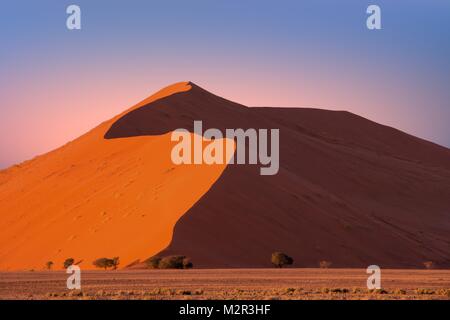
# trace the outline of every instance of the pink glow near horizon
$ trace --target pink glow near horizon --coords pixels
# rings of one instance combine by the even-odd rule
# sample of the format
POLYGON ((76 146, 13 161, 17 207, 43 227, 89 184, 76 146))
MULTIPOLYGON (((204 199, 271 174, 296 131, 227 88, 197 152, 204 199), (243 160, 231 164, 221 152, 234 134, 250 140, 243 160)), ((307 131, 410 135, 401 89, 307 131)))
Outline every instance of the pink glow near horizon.
POLYGON ((216 73, 185 67, 173 72, 152 68, 150 72, 128 72, 125 67, 106 71, 99 69, 62 70, 43 74, 36 74, 25 73, 23 77, 16 77, 9 83, 7 92, 2 99, 7 108, 1 111, 2 118, 0 129, 0 167, 4 167, 52 150, 79 136, 97 125, 121 112, 165 86, 178 81, 192 81, 207 90, 225 98, 250 106, 303 107, 311 107, 338 110, 347 110, 381 123, 393 126, 420 136, 425 134, 426 123, 421 115, 408 114, 408 104, 412 102, 410 93, 395 84, 395 79, 379 79, 371 83, 380 83, 376 88, 368 86, 358 74, 347 74, 340 77, 333 77, 326 71, 312 68, 303 70, 302 74, 288 78, 277 76, 276 70, 267 69, 263 72, 242 72, 237 80, 235 76, 236 72, 231 66, 227 73, 224 67, 216 73))

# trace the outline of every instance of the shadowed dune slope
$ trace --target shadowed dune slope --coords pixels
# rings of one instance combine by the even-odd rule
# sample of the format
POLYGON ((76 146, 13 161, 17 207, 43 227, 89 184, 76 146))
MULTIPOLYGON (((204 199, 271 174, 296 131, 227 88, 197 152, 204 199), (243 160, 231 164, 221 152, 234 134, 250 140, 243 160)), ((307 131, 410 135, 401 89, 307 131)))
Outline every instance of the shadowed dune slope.
POLYGON ((214 95, 191 83, 178 83, 163 90, 59 149, 19 165, 0 172, 0 270, 39 269, 50 259, 60 268, 65 258, 72 257, 85 268, 92 268, 91 261, 97 258, 119 256, 122 267, 155 255, 180 254, 189 256, 196 267, 265 267, 270 265, 270 256, 273 251, 284 251, 294 257, 296 266, 317 266, 320 260, 327 260, 339 267, 365 267, 371 263, 385 267, 421 267, 424 261, 432 261, 441 266, 450 266, 450 150, 347 112, 290 108, 249 108, 214 95), (174 165, 170 158, 171 147, 170 133, 177 128, 192 130, 193 120, 202 120, 204 130, 208 128, 276 128, 280 129, 280 170, 276 176, 260 176, 259 165, 174 165))
POLYGON ((127 114, 113 124, 104 137, 111 139, 144 135, 160 135, 180 127, 192 130, 194 120, 203 120, 203 128, 280 128, 280 170, 276 176, 259 176, 259 166, 243 165, 229 165, 213 187, 177 222, 171 244, 159 255, 180 254, 189 256, 197 267, 263 267, 270 265, 270 256, 273 251, 285 251, 294 257, 296 266, 317 266, 320 260, 329 260, 336 267, 365 267, 372 263, 385 267, 423 267, 423 261, 432 261, 441 266, 450 266, 450 150, 392 128, 378 124, 348 112, 290 108, 248 108, 213 95, 191 83, 192 90, 164 98, 127 114))

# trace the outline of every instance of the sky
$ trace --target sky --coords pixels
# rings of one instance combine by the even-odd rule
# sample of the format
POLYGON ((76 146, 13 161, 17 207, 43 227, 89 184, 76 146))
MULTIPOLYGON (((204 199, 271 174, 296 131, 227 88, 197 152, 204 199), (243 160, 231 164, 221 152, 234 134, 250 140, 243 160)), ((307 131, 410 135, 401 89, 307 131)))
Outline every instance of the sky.
POLYGON ((113 1, 51 0, 33 1, 1 1, 0 20, 0 169, 49 151, 77 137, 171 83, 182 81, 191 81, 216 94, 248 106, 309 107, 337 110, 346 110, 450 148, 450 0, 399 0, 393 1, 333 0, 209 0, 113 1), (366 26, 367 8, 371 3, 381 7, 382 30, 368 30, 366 26), (68 30, 66 26, 66 7, 76 3, 81 9, 81 30, 68 30))

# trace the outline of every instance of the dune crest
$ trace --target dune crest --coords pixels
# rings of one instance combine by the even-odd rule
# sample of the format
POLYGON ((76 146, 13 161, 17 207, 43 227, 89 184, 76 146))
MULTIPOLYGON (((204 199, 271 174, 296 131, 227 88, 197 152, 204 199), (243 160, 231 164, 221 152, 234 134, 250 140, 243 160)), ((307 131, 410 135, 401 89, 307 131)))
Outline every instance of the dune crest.
POLYGON ((424 261, 433 261, 441 267, 450 267, 450 211, 450 150, 446 148, 376 123, 348 112, 303 108, 249 108, 214 95, 192 83, 190 91, 166 97, 128 113, 116 121, 104 136, 108 139, 164 134, 181 127, 193 131, 194 120, 202 120, 203 128, 217 128, 222 131, 228 128, 259 129, 280 128, 280 168, 277 175, 265 177, 259 175, 258 167, 250 165, 230 165, 206 194, 177 222, 171 244, 159 255, 180 254, 189 256, 197 267, 271 267, 269 256, 275 251, 283 251, 294 257, 296 267, 317 267, 322 260, 331 261, 335 267, 366 267, 371 264, 397 268, 413 267, 422 269, 424 261))
POLYGON ((250 108, 214 95, 190 82, 180 82, 162 90, 61 148, 22 164, 0 172, 0 270, 42 269, 46 261, 52 260, 61 269, 63 260, 70 257, 81 262, 82 268, 93 269, 92 262, 96 258, 120 256, 121 268, 154 255, 182 254, 190 257, 196 267, 269 267, 271 252, 284 251, 294 258, 294 266, 317 267, 321 260, 331 261, 334 267, 366 267, 371 264, 387 267, 423 267, 423 261, 433 261, 437 266, 450 267, 450 150, 350 113, 306 108, 250 108), (184 128, 192 132, 194 120, 202 120, 204 128, 280 129, 280 166, 277 176, 260 176, 258 167, 253 165, 173 165, 170 158, 172 143, 169 136, 175 129, 184 128))
MULTIPOLYGON (((61 269, 65 259, 71 257, 81 262, 80 267, 93 270, 92 261, 100 257, 120 256, 122 267, 137 260, 145 259, 166 247, 170 242, 175 223, 210 187, 223 171, 226 165, 176 166, 172 164, 170 157, 171 148, 170 133, 156 136, 109 140, 104 139, 105 132, 121 114, 59 149, 1 172, 0 177, 0 270, 13 270, 42 269, 47 261, 53 261, 55 269, 61 269)), ((190 90, 189 82, 181 82, 165 88, 134 106, 123 114, 168 96, 190 90)))

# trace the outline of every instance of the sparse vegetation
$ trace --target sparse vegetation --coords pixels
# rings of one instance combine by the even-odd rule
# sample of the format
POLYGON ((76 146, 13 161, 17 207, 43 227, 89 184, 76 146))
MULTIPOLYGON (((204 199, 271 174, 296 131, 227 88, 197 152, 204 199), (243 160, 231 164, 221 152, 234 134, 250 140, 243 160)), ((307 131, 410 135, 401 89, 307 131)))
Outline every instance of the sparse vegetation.
POLYGON ((54 264, 52 261, 47 261, 45 265, 45 267, 47 270, 51 270, 54 264))
POLYGON ((438 270, 431 273, 407 270, 385 270, 385 282, 389 284, 389 288, 368 290, 361 281, 365 273, 360 269, 341 269, 335 268, 324 272, 317 269, 291 269, 280 278, 280 270, 235 270, 206 270, 200 269, 193 272, 181 272, 175 269, 167 269, 162 272, 143 272, 139 270, 132 270, 122 273, 109 272, 101 273, 88 271, 91 283, 82 290, 66 290, 61 284, 61 276, 58 272, 42 273, 18 272, 1 274, 0 285, 19 279, 18 285, 0 292, 0 299, 18 298, 27 299, 86 300, 172 300, 187 299, 248 300, 259 299, 301 300, 320 299, 334 300, 338 299, 389 300, 393 299, 432 300, 448 300, 450 296, 450 288, 447 280, 450 272, 446 270, 438 270), (312 280, 303 282, 301 287, 296 286, 299 278, 308 278, 312 280))
POLYGON ((162 257, 153 257, 145 261, 145 265, 146 264, 148 268, 155 269, 188 269, 193 268, 193 264, 190 260, 190 259, 184 256, 172 255, 174 256, 169 256, 161 258, 162 257))
POLYGON ((95 266, 98 268, 103 268, 106 270, 109 268, 111 268, 115 270, 119 264, 119 257, 115 257, 111 259, 109 258, 100 258, 94 261, 93 264, 95 266))
POLYGON ((183 268, 185 269, 189 269, 193 268, 193 264, 190 260, 189 258, 184 258, 183 261, 183 268))
POLYGON ((450 289, 442 289, 438 290, 438 292, 439 294, 450 298, 450 289))
POLYGON ((399 295, 404 295, 408 292, 406 290, 402 289, 396 289, 394 292, 394 294, 399 295))
POLYGON ((431 289, 429 289, 420 288, 416 290, 417 295, 418 294, 425 295, 430 295, 435 294, 435 291, 431 289))
POLYGON ((319 266, 320 268, 324 268, 326 269, 331 267, 332 263, 329 261, 323 260, 319 262, 319 266))
POLYGON ((338 293, 336 294, 343 293, 349 293, 350 291, 349 289, 345 288, 332 288, 328 289, 327 293, 338 293))
POLYGON ((112 259, 112 266, 115 271, 120 263, 120 261, 119 257, 115 257, 113 258, 112 259))
POLYGON ((146 266, 151 269, 157 269, 159 267, 159 263, 161 260, 161 258, 155 256, 150 258, 145 261, 146 266))
POLYGON ((107 258, 100 258, 94 261, 93 260, 93 265, 98 268, 104 268, 106 270, 107 268, 112 266, 112 260, 107 258))
POLYGON ((390 293, 386 290, 381 288, 382 289, 372 289, 368 290, 369 293, 378 294, 386 294, 390 293))
POLYGON ((294 261, 293 258, 284 253, 280 252, 274 252, 273 254, 272 252, 271 260, 272 264, 276 267, 281 268, 286 265, 292 265, 294 261))
POLYGON ((74 259, 72 258, 68 258, 64 261, 63 265, 65 269, 66 269, 70 266, 74 264, 74 259))
POLYGON ((286 288, 286 294, 291 295, 297 290, 294 288, 286 288))
POLYGON ((365 292, 365 289, 359 288, 353 288, 351 292, 354 294, 360 294, 365 292))
POLYGON ((83 296, 83 292, 80 290, 75 290, 68 293, 69 298, 70 297, 81 297, 83 296))
MULTIPOLYGON (((158 266, 161 269, 185 269, 187 266, 188 261, 185 256, 169 256, 161 259, 158 266)), ((193 265, 189 266, 192 267, 192 266, 193 265)))
POLYGON ((181 295, 190 295, 193 293, 189 290, 178 290, 176 293, 176 294, 181 295))
POLYGON ((182 269, 183 267, 183 261, 185 257, 183 256, 169 256, 161 259, 161 260, 159 263, 158 268, 163 269, 182 269))

